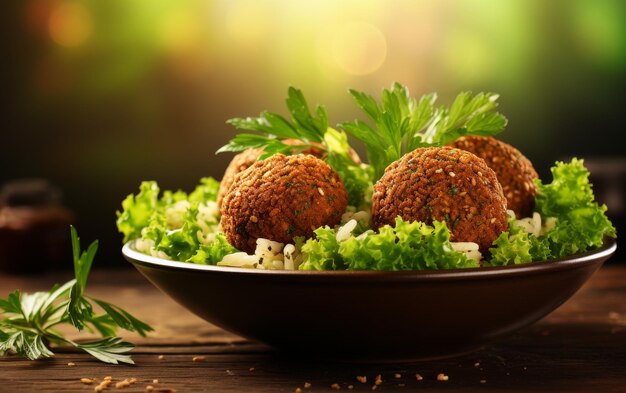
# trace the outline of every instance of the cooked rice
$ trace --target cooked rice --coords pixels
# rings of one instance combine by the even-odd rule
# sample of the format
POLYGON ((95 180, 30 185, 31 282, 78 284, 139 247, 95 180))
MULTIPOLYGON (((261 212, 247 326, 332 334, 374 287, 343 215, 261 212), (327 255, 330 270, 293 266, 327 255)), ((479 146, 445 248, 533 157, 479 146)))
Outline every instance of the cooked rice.
POLYGON ((254 255, 249 255, 244 252, 237 252, 230 254, 226 255, 217 265, 222 266, 239 267, 246 268, 256 268, 258 264, 259 260, 258 256, 254 255))
POLYGON ((284 266, 285 270, 296 270, 296 263, 294 258, 294 254, 296 251, 295 245, 291 244, 287 244, 284 248, 283 250, 284 260, 284 266))
POLYGON ((348 206, 347 210, 342 216, 341 220, 341 224, 344 225, 351 220, 356 220, 358 224, 360 224, 368 228, 371 227, 371 214, 366 211, 357 211, 353 206, 348 206))
MULTIPOLYGON (((542 217, 538 212, 534 212, 532 217, 527 217, 515 220, 515 224, 526 232, 533 235, 537 237, 544 235, 549 232, 555 227, 556 223, 556 217, 549 217, 542 221, 542 217)), ((511 210, 507 210, 507 214, 509 215, 509 218, 515 219, 515 213, 511 210)))
POLYGON ((357 224, 357 220, 356 219, 352 219, 339 228, 337 232, 336 237, 337 242, 345 241, 346 240, 350 238, 352 231, 356 228, 357 224))
MULTIPOLYGON (((216 265, 223 266, 263 269, 270 270, 297 270, 302 262, 302 255, 296 248, 294 244, 284 244, 267 239, 259 238, 257 244, 254 255, 250 255, 244 252, 239 252, 227 255, 216 265)), ((369 224, 371 216, 368 212, 362 211, 356 212, 350 205, 347 212, 342 217, 342 225, 337 228, 336 241, 341 242, 347 240, 353 235, 353 231, 357 228, 359 224, 369 224)), ((455 251, 464 253, 467 258, 480 261, 483 257, 479 250, 478 244, 471 242, 451 242, 452 248, 455 251)), ((356 239, 361 240, 375 232, 372 230, 367 230, 356 237, 356 239)))
POLYGON ((472 242, 451 242, 452 247, 454 251, 464 253, 467 258, 473 260, 479 261, 482 259, 482 255, 479 250, 479 244, 472 242))
POLYGON ((223 266, 253 268, 271 270, 297 270, 301 261, 297 258, 295 245, 289 243, 285 248, 283 243, 276 242, 268 239, 258 238, 256 244, 255 254, 251 255, 244 252, 239 252, 227 255, 216 265, 223 266), (286 258, 283 252, 284 247, 289 257, 286 258))
POLYGON ((211 201, 204 204, 200 204, 198 207, 198 212, 196 217, 196 221, 200 229, 196 234, 200 243, 208 245, 215 241, 217 233, 221 232, 219 225, 219 210, 216 202, 211 201))
POLYGON ((187 200, 183 200, 176 202, 173 206, 169 207, 165 211, 165 216, 168 227, 173 228, 179 228, 183 226, 184 220, 184 216, 188 210, 191 205, 187 200))
POLYGON ((150 255, 154 257, 157 257, 162 259, 171 260, 171 259, 165 252, 157 250, 154 247, 155 242, 151 239, 138 238, 135 242, 134 246, 137 251, 150 255))

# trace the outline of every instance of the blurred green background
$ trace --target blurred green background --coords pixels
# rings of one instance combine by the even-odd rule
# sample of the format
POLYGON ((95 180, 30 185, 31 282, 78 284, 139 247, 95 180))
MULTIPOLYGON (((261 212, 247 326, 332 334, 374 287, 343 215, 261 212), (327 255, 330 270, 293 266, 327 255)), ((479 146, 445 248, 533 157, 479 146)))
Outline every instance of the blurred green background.
POLYGON ((596 168, 601 195, 607 202, 613 218, 623 225, 624 209, 625 160, 622 118, 626 101, 626 2, 621 0, 569 1, 511 0, 406 1, 360 0, 351 1, 115 0, 26 0, 3 2, 2 22, 9 31, 1 75, 5 98, 0 145, 0 184, 16 178, 46 178, 62 190, 64 204, 76 213, 78 230, 85 240, 101 239, 100 264, 121 264, 121 237, 115 229, 115 213, 125 195, 136 191, 141 180, 157 180, 162 188, 191 190, 200 178, 208 175, 220 178, 231 156, 214 154, 235 132, 225 121, 231 117, 254 115, 265 109, 285 113, 284 100, 289 84, 302 88, 310 104, 326 104, 333 124, 359 116, 346 90, 353 87, 377 95, 394 81, 408 85, 415 96, 435 90, 446 104, 461 90, 499 92, 502 112, 510 119, 507 130, 499 137, 517 147, 533 161, 542 178, 549 180, 549 168, 554 161, 579 155, 596 168))

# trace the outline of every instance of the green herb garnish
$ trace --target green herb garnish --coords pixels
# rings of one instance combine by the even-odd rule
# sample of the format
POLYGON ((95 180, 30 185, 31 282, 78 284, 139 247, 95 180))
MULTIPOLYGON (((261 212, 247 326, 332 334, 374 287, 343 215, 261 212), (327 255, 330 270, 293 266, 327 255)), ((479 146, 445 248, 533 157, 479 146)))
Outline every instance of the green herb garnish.
POLYGON ((374 125, 359 120, 340 124, 340 128, 366 144, 369 162, 374 169, 375 178, 380 178, 388 165, 414 149, 427 146, 442 146, 464 135, 493 135, 503 130, 507 122, 503 115, 495 111, 498 95, 493 93, 481 93, 473 95, 469 92, 463 92, 458 95, 450 107, 434 105, 438 95, 434 93, 424 95, 418 100, 409 96, 408 87, 395 83, 392 88, 383 90, 380 103, 376 102, 375 98, 365 93, 354 90, 349 90, 357 104, 374 125))
POLYGON ((71 236, 73 249, 75 278, 61 286, 56 285, 48 292, 22 293, 18 290, 10 293, 6 299, 0 299, 0 357, 10 351, 32 360, 54 356, 49 344, 70 345, 85 351, 103 362, 115 364, 122 363, 135 364, 127 353, 135 346, 115 336, 118 328, 136 332, 142 336, 153 330, 150 326, 139 320, 118 306, 84 295, 88 276, 99 244, 95 240, 86 251, 80 251, 80 242, 75 228, 71 226, 71 236), (80 331, 85 329, 91 332, 97 332, 104 338, 93 342, 79 343, 66 338, 55 328, 62 324, 71 324, 80 331), (94 303, 103 309, 105 313, 99 314, 94 311, 94 303))
POLYGON ((259 117, 236 118, 226 121, 239 129, 254 131, 259 134, 239 133, 217 152, 237 152, 252 148, 262 148, 265 152, 261 159, 276 153, 293 154, 312 148, 322 151, 328 164, 338 172, 345 184, 348 192, 350 205, 361 206, 369 197, 372 183, 381 176, 388 165, 414 149, 427 146, 441 146, 465 135, 493 135, 503 130, 507 121, 503 115, 495 111, 498 95, 491 93, 481 93, 473 95, 469 92, 460 93, 450 107, 434 105, 437 97, 434 93, 424 95, 418 100, 409 96, 408 88, 395 82, 391 89, 383 89, 380 105, 371 95, 354 90, 349 90, 357 104, 374 125, 359 120, 341 123, 338 130, 328 126, 328 114, 324 106, 316 106, 315 115, 311 114, 307 103, 301 91, 293 87, 288 89, 287 107, 291 115, 291 121, 275 113, 264 111, 259 117), (356 165, 349 157, 350 148, 346 132, 366 144, 369 165, 356 165), (301 144, 296 146, 284 142, 285 138, 298 140, 301 144))
MULTIPOLYGON (((291 121, 278 114, 267 111, 262 112, 259 117, 236 118, 230 119, 226 122, 239 129, 258 132, 262 134, 239 133, 226 145, 219 149, 216 153, 227 152, 237 152, 252 148, 263 148, 266 152, 263 158, 277 153, 290 154, 308 149, 312 147, 321 148, 313 143, 323 143, 325 134, 328 128, 328 115, 325 107, 321 105, 316 107, 316 116, 312 115, 302 92, 294 87, 289 87, 286 101, 287 107, 291 115, 291 121), (295 146, 283 142, 284 139, 296 139, 304 144, 295 146)), ((321 146, 323 150, 327 146, 321 146)))
POLYGON ((310 110, 307 102, 302 92, 294 87, 289 87, 286 103, 290 116, 289 120, 278 114, 266 111, 262 112, 259 117, 235 118, 226 121, 238 129, 257 132, 259 134, 242 133, 238 134, 216 153, 237 152, 252 148, 262 148, 265 152, 260 158, 262 159, 277 153, 281 153, 287 155, 300 153, 312 148, 320 152, 322 157, 342 178, 348 194, 348 203, 353 206, 363 206, 370 202, 373 179, 369 166, 356 163, 350 156, 350 147, 347 136, 344 132, 329 127, 328 114, 324 106, 317 106, 313 115, 310 110), (298 141, 298 146, 284 140, 298 141))

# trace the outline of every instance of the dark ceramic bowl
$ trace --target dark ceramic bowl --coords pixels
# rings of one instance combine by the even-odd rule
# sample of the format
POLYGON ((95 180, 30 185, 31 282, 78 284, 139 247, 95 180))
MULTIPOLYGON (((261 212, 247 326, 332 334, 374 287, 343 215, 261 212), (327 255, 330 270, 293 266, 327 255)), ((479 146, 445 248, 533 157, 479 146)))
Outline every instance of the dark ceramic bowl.
POLYGON ((560 260, 504 267, 427 271, 387 272, 363 271, 271 271, 211 266, 169 261, 145 255, 134 250, 131 242, 123 247, 123 255, 151 282, 182 305, 204 319, 236 334, 265 343, 281 351, 291 352, 303 357, 370 362, 398 361, 440 357, 463 353, 476 349, 497 338, 531 324, 553 311, 573 295, 616 249, 615 240, 608 240, 600 249, 560 260))

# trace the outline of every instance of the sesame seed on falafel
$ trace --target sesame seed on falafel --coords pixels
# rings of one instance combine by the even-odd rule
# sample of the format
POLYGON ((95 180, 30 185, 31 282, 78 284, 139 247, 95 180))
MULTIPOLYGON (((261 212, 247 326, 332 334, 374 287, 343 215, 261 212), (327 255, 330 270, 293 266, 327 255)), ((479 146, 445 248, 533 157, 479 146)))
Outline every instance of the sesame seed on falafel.
POLYGON ((523 155, 520 151, 511 145, 491 137, 473 136, 464 136, 449 145, 470 152, 485 160, 489 167, 494 170, 495 174, 503 189, 503 193, 507 200, 507 208, 514 211, 518 218, 529 217, 532 213, 538 188, 534 180, 539 178, 530 160, 523 155))
POLYGON ((343 183, 338 174, 323 161, 311 155, 305 154, 298 154, 290 156, 276 154, 266 159, 255 162, 250 167, 236 175, 233 183, 224 197, 221 207, 221 225, 229 242, 238 249, 249 253, 254 251, 257 238, 264 238, 283 243, 291 243, 296 236, 312 237, 315 229, 324 225, 333 226, 338 225, 347 205, 347 194, 343 183))
POLYGON ((394 225, 396 216, 400 216, 406 221, 421 221, 430 223, 434 220, 445 221, 451 232, 451 241, 475 242, 479 245, 481 252, 486 252, 496 238, 508 228, 506 209, 506 201, 499 183, 493 170, 488 167, 484 160, 469 152, 451 147, 431 147, 417 149, 407 154, 387 167, 384 174, 374 187, 372 214, 373 225, 377 228, 386 224, 394 225))

